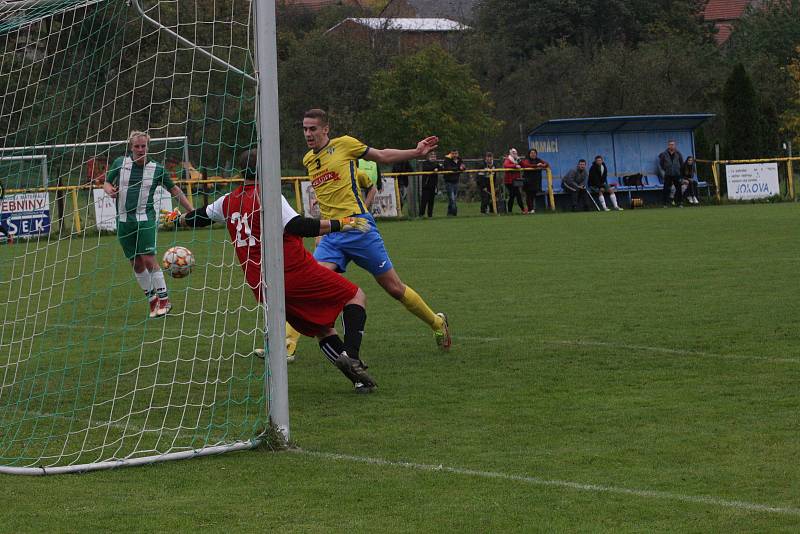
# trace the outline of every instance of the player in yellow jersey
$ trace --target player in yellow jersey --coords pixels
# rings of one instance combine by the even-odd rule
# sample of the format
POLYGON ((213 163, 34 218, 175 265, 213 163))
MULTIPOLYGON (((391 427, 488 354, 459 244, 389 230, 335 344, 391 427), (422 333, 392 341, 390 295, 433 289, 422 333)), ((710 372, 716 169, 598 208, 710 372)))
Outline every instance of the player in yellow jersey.
POLYGON ((446 352, 451 347, 451 338, 446 314, 434 312, 414 290, 402 282, 392 264, 374 220, 361 193, 357 175, 357 162, 359 158, 385 164, 423 157, 438 146, 438 138, 433 136, 422 139, 414 149, 377 149, 366 145, 353 137, 345 136, 330 139, 329 134, 329 125, 326 111, 314 109, 305 112, 303 120, 303 131, 309 150, 303 160, 319 203, 322 218, 360 217, 369 220, 371 229, 356 239, 329 239, 330 235, 323 236, 313 255, 323 266, 343 273, 350 261, 371 273, 387 293, 399 301, 432 329, 438 346, 446 352))
MULTIPOLYGON (((363 170, 359 168, 357 171, 357 177, 356 179, 358 187, 364 196, 365 207, 369 211, 377 193, 377 189, 373 183, 369 175, 363 170)), ((286 336, 287 362, 291 363, 295 361, 297 344, 301 334, 287 322, 286 325, 286 336)), ((316 237, 316 244, 319 244, 321 237, 316 237)))

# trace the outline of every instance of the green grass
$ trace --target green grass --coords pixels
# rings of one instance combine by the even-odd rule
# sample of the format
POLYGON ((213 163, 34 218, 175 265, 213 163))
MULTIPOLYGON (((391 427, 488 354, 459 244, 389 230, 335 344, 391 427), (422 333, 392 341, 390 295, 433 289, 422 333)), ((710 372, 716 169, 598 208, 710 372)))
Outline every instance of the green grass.
MULTIPOLYGON (((797 531, 800 526, 800 398, 796 392, 800 373, 800 280, 797 271, 800 206, 788 204, 481 218, 475 205, 463 205, 460 217, 381 223, 382 233, 399 274, 437 310, 449 312, 455 343, 450 354, 438 354, 429 331, 357 268, 348 273, 368 294, 368 323, 362 353, 380 387, 372 396, 357 396, 308 339, 302 341, 298 361, 289 367, 292 438, 299 452, 256 451, 84 475, 40 478, 1 476, 0 523, 6 531, 209 531, 376 532, 624 531, 629 532, 797 531)), ((147 343, 163 343, 162 354, 192 354, 176 345, 174 327, 199 355, 235 352, 258 337, 242 326, 257 320, 250 310, 219 324, 227 291, 198 292, 188 288, 233 285, 234 303, 250 305, 220 229, 209 235, 194 234, 199 269, 186 280, 169 282, 180 312, 155 331, 134 320, 119 332, 115 308, 138 313, 142 303, 113 237, 94 238, 99 266, 106 266, 90 293, 66 283, 65 306, 51 309, 65 323, 90 314, 110 355, 107 360, 122 366, 147 343), (230 339, 241 329, 237 350, 230 339)), ((228 420, 239 420, 247 410, 232 400, 262 401, 249 385, 258 381, 258 366, 241 356, 202 363, 235 362, 239 387, 213 398, 228 406, 228 420)), ((45 351, 40 364, 54 373, 58 363, 75 366, 95 343, 83 330, 66 337, 62 330, 44 337, 62 349, 45 351)), ((25 246, 0 248, 0 314, 3 318, 10 256, 22 256, 25 246)), ((226 419, 209 418, 179 437, 199 439, 226 419)), ((257 423, 251 415, 235 432, 242 436, 257 423)), ((169 386, 158 386, 154 398, 168 397, 169 386)), ((162 371, 182 374, 187 369, 177 364, 162 371)), ((171 391, 194 400, 192 388, 171 391)), ((75 257, 62 266, 66 273, 75 270, 75 257)), ((113 370, 102 370, 101 380, 114 380, 113 370)), ((161 370, 146 378, 160 384, 161 370)))

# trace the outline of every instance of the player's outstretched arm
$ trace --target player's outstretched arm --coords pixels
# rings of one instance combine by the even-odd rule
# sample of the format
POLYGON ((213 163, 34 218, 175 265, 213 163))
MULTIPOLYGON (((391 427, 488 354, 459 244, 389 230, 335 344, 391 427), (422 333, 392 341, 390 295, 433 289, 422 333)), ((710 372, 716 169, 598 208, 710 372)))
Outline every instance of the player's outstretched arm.
POLYGON ((335 232, 358 231, 363 233, 369 230, 369 223, 366 219, 354 217, 348 217, 333 220, 308 218, 298 215, 290 220, 284 227, 284 232, 302 237, 313 237, 320 236, 335 232))
POLYGON ((183 227, 203 227, 211 225, 213 221, 209 216, 207 212, 207 206, 206 206, 190 211, 180 216, 180 225, 183 227))
POLYGON ((174 185, 170 190, 171 195, 176 198, 181 205, 187 212, 193 210, 193 206, 178 185, 174 185))
POLYGON ((379 163, 388 164, 404 161, 416 158, 421 158, 437 148, 439 140, 437 136, 430 136, 418 142, 416 149, 398 149, 388 148, 380 149, 370 148, 363 157, 368 160, 375 161, 379 163))

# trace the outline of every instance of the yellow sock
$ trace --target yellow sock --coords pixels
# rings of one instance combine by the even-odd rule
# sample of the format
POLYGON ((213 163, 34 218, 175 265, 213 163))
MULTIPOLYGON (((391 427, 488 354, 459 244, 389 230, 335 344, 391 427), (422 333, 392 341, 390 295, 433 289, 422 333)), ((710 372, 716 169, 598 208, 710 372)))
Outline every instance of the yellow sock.
POLYGON ((410 287, 406 286, 404 294, 400 301, 405 307, 409 311, 426 323, 434 330, 441 330, 443 322, 442 318, 436 315, 420 296, 410 287))
POLYGON ((290 356, 295 352, 297 344, 301 334, 296 330, 287 322, 286 325, 286 339, 287 351, 290 356))

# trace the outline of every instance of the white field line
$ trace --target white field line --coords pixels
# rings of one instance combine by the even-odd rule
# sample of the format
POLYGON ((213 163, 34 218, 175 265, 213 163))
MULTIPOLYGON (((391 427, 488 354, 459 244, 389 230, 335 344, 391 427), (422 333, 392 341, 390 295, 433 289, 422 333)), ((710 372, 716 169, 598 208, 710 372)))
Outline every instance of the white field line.
MULTIPOLYGON (((585 340, 541 339, 528 335, 509 335, 505 337, 492 337, 453 335, 454 340, 470 341, 484 343, 492 343, 506 340, 523 339, 546 344, 568 345, 593 347, 649 352, 682 356, 723 359, 763 361, 796 364, 800 363, 800 357, 782 357, 751 355, 723 354, 701 351, 678 349, 663 347, 585 340)), ((418 338, 417 334, 406 333, 395 331, 393 332, 381 332, 382 337, 418 338)), ((64 328, 97 329, 102 327, 83 325, 52 324, 52 327, 64 328)), ((164 331, 176 331, 176 329, 161 325, 164 331)), ((109 330, 123 330, 126 328, 120 327, 109 330)))
POLYGON ((594 493, 605 493, 627 495, 647 499, 667 500, 706 505, 743 511, 785 515, 800 516, 800 508, 775 506, 726 499, 710 496, 695 496, 663 491, 629 488, 596 484, 591 484, 537 477, 437 465, 397 461, 332 453, 291 449, 293 453, 331 460, 351 462, 395 468, 402 468, 417 471, 445 473, 464 476, 503 480, 541 486, 555 487, 594 493))
MULTIPOLYGON (((770 362, 800 364, 800 357, 775 357, 771 356, 726 354, 651 346, 575 339, 571 340, 557 339, 542 339, 532 335, 509 335, 505 337, 490 337, 453 335, 453 340, 473 341, 483 343, 491 343, 503 341, 523 339, 545 345, 560 345, 591 346, 626 350, 699 357, 725 359, 766 361, 770 362)), ((394 331, 381 333, 381 336, 390 337, 416 338, 418 335, 394 331)), ((457 345, 454 345, 452 351, 457 351, 457 345)))
POLYGON ((800 363, 800 358, 750 355, 722 354, 699 351, 666 348, 642 345, 634 345, 619 343, 576 340, 556 340, 546 341, 545 342, 566 345, 603 347, 609 348, 650 352, 683 356, 693 356, 726 359, 767 361, 785 363, 800 363))

